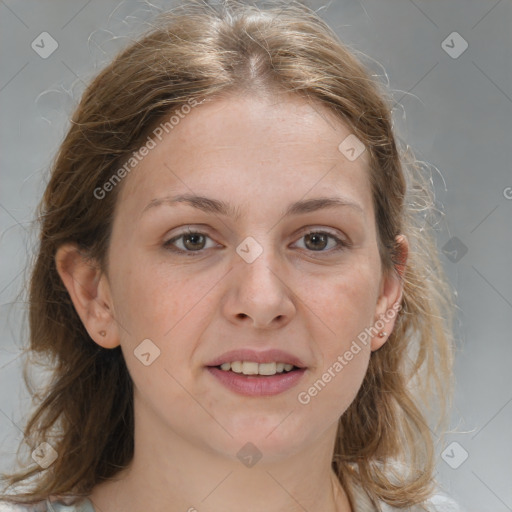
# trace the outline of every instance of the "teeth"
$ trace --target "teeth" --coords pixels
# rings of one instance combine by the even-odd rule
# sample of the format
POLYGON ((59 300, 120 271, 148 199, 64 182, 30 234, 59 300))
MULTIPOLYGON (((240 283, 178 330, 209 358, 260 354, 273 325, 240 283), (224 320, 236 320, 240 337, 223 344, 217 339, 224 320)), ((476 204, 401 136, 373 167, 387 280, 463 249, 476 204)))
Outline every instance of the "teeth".
POLYGON ((234 361, 236 362, 232 362, 230 365, 232 371, 238 373, 242 373, 242 362, 238 361, 234 361))
POLYGON ((245 375, 259 375, 270 376, 279 373, 288 372, 292 370, 294 366, 291 364, 271 362, 269 363, 261 363, 246 361, 235 361, 231 363, 227 362, 220 365, 221 370, 226 371, 230 370, 236 373, 241 373, 245 375))
POLYGON ((272 375, 276 374, 276 365, 275 361, 270 363, 260 363, 258 366, 258 373, 261 375, 272 375))
POLYGON ((243 362, 242 365, 242 373, 246 375, 257 375, 258 373, 259 367, 258 363, 254 362, 243 362))

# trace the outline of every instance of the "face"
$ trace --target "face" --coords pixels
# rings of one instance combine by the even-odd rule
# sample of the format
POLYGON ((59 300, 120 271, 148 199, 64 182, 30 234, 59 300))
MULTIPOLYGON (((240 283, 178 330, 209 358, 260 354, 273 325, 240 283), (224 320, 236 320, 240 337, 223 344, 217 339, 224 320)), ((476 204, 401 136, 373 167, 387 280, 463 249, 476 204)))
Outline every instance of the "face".
MULTIPOLYGON (((396 279, 384 278, 379 257, 366 151, 352 162, 337 147, 352 132, 320 106, 313 107, 300 98, 261 99, 245 97, 231 97, 194 107, 150 152, 124 180, 117 203, 108 258, 108 272, 101 277, 98 289, 112 318, 102 339, 86 316, 81 315, 92 337, 100 344, 120 344, 135 387, 136 419, 202 449, 232 458, 248 440, 274 458, 287 457, 327 435, 334 437, 337 421, 355 397, 365 375, 371 352, 386 341, 376 336, 362 343, 357 338, 401 297, 396 279), (296 367, 285 373, 283 363, 296 367)), ((392 320, 381 330, 392 331, 392 320)))

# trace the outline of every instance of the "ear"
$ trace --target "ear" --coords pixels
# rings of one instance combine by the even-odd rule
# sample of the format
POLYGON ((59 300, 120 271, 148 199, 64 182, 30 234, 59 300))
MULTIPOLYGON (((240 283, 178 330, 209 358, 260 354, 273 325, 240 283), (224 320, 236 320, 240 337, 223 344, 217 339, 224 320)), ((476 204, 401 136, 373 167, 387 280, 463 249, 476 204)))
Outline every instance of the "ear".
POLYGON ((371 346, 372 351, 378 350, 387 340, 394 327, 402 299, 403 289, 403 282, 402 278, 404 274, 409 250, 409 245, 405 235, 398 235, 396 241, 398 246, 397 250, 398 256, 394 271, 388 272, 382 277, 379 297, 376 306, 376 316, 373 329, 377 333, 372 337, 371 346))
POLYGON ((97 344, 105 348, 114 348, 120 344, 117 324, 115 320, 109 284, 106 275, 102 273, 99 265, 81 252, 76 244, 69 243, 61 246, 56 252, 55 259, 57 270, 69 294, 77 313, 90 336, 97 344))

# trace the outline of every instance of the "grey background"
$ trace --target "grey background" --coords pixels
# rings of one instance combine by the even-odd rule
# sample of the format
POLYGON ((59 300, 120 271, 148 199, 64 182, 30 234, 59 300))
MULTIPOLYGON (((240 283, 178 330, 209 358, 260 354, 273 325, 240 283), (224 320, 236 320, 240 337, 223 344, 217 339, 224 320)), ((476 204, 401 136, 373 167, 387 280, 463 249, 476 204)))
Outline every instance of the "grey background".
MULTIPOLYGON (((393 112, 397 135, 413 147, 417 158, 432 165, 437 200, 447 214, 438 231, 439 247, 446 247, 442 260, 451 282, 458 292, 456 387, 452 419, 453 432, 447 435, 445 445, 455 442, 438 462, 438 476, 444 490, 453 496, 467 511, 512 511, 512 319, 512 222, 512 177, 510 157, 512 144, 512 7, 510 0, 491 1, 461 0, 336 0, 319 12, 347 44, 364 55, 376 74, 387 76, 396 104, 393 112), (454 51, 462 47, 453 32, 459 33, 469 46, 458 58, 452 58, 441 46, 445 38, 454 51), (468 251, 450 254, 453 244, 468 251)), ((145 22, 159 10, 142 2, 110 0, 106 1, 0 0, 0 42, 1 54, 0 101, 1 108, 0 269, 0 470, 8 467, 18 444, 29 401, 21 380, 20 349, 27 336, 24 296, 19 296, 38 235, 31 223, 36 205, 44 189, 48 167, 65 132, 69 115, 86 83, 117 50, 129 42, 124 35, 139 34, 145 22), (58 49, 44 60, 31 47, 31 43, 45 30, 58 42, 58 49)), ((313 1, 308 4, 318 10, 324 3, 313 1)), ((158 6, 171 7, 174 3, 159 1, 158 6)))

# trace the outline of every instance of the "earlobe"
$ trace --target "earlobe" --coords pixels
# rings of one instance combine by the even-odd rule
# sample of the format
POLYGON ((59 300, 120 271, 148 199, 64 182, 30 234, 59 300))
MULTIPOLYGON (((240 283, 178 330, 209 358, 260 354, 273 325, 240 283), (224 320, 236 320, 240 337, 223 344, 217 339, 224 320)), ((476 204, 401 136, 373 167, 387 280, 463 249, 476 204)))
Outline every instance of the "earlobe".
POLYGON ((70 296, 76 311, 90 336, 97 344, 105 348, 113 348, 119 345, 119 339, 117 327, 113 314, 108 282, 97 263, 86 257, 80 250, 76 244, 66 244, 58 248, 55 257, 56 268, 70 296))
POLYGON ((403 278, 407 261, 409 248, 407 239, 404 235, 400 235, 395 238, 398 246, 398 256, 395 265, 396 272, 390 272, 383 277, 380 294, 376 307, 376 316, 374 324, 374 329, 376 333, 373 337, 371 343, 371 350, 374 351, 379 349, 385 344, 393 330, 401 305, 403 290, 403 278))

